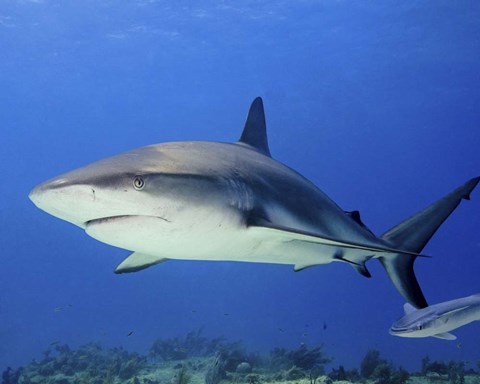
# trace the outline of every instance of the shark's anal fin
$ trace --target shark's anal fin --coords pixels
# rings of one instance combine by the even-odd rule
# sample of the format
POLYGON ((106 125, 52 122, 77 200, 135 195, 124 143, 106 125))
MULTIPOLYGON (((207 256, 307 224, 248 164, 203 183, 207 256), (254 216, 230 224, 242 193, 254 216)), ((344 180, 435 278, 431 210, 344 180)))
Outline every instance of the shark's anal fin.
POLYGON ((365 277, 370 278, 372 277, 370 273, 366 267, 365 263, 358 263, 350 260, 344 257, 343 253, 341 250, 337 250, 336 254, 334 255, 334 259, 345 262, 349 264, 360 274, 365 277))
POLYGON ((441 339, 446 340, 452 341, 457 339, 458 338, 454 335, 450 333, 441 333, 433 335, 433 337, 441 339))
POLYGON ((361 264, 352 264, 353 267, 358 273, 367 278, 371 278, 372 276, 370 272, 368 270, 365 265, 365 263, 361 264))
POLYGON ((258 97, 252 102, 239 143, 248 145, 264 155, 271 157, 267 138, 265 117, 262 98, 258 97))
POLYGON ((136 252, 134 252, 120 263, 117 267, 114 272, 117 274, 136 272, 157 264, 167 261, 168 259, 144 254, 136 252))

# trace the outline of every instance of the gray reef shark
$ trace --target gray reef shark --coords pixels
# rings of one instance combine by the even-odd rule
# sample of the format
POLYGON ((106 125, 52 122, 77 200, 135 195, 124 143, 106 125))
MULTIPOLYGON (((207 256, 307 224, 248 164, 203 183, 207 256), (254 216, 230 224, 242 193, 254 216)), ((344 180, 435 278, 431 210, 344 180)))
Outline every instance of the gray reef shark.
POLYGON ((390 334, 402 337, 415 338, 434 337, 449 340, 455 340, 456 338, 450 331, 475 321, 480 320, 480 294, 476 294, 470 296, 457 299, 433 305, 421 309, 417 309, 407 303, 404 306, 405 315, 393 324, 390 330, 390 334))
POLYGON ((92 237, 108 244, 134 252, 115 269, 117 273, 137 271, 169 259, 213 260, 293 264, 296 271, 312 266, 336 261, 348 263, 364 276, 371 277, 364 263, 372 258, 379 259, 396 288, 405 299, 418 308, 428 306, 413 271, 413 262, 436 230, 463 199, 467 199, 479 181, 479 177, 472 179, 435 203, 378 237, 362 223, 358 211, 345 212, 310 181, 271 157, 267 140, 263 101, 257 97, 251 105, 242 135, 237 143, 201 142, 173 142, 147 146, 104 159, 62 175, 41 184, 32 190, 29 196, 36 206, 52 215, 81 227, 92 237))

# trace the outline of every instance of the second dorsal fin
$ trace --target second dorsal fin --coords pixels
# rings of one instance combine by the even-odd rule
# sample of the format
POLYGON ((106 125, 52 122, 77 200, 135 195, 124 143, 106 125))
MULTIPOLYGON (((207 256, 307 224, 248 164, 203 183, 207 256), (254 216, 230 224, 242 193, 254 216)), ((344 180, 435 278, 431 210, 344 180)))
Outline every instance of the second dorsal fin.
POLYGON ((266 125, 262 97, 258 97, 252 102, 239 143, 246 144, 267 156, 271 157, 268 145, 268 142, 266 132, 266 125))

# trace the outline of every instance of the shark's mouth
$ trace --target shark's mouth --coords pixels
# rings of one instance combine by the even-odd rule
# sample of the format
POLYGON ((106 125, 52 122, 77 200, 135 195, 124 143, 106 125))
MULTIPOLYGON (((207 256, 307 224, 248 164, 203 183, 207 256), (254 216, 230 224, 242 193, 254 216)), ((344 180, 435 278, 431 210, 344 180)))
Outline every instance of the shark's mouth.
POLYGON ((412 327, 406 326, 398 326, 392 325, 389 331, 390 334, 395 335, 404 335, 413 333, 413 332, 421 330, 421 328, 419 329, 413 326, 412 327))
POLYGON ((86 228, 93 225, 99 225, 113 223, 118 221, 127 220, 134 218, 156 218, 168 223, 171 222, 171 221, 163 217, 158 216, 144 215, 120 215, 116 216, 104 217, 90 220, 86 222, 85 223, 85 228, 86 228))
POLYGON ((149 251, 158 247, 157 241, 160 236, 167 236, 171 231, 171 225, 166 219, 162 217, 144 215, 119 215, 94 219, 86 222, 85 232, 92 237, 107 244, 132 251, 149 251))
POLYGON ((391 327, 389 331, 390 334, 401 334, 411 332, 411 330, 406 328, 401 328, 391 327))

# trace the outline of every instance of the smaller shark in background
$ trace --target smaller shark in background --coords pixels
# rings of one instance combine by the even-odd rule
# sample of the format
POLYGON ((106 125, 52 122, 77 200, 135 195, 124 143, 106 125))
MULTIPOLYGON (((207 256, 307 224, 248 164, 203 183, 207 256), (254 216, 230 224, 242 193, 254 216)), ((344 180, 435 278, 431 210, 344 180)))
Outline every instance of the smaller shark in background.
POLYGON ((450 333, 450 331, 475 321, 480 320, 480 294, 475 294, 470 296, 457 299, 433 305, 421 309, 417 309, 407 302, 404 306, 405 315, 393 324, 389 333, 396 336, 413 338, 434 337, 447 340, 455 340, 456 336, 450 333))

